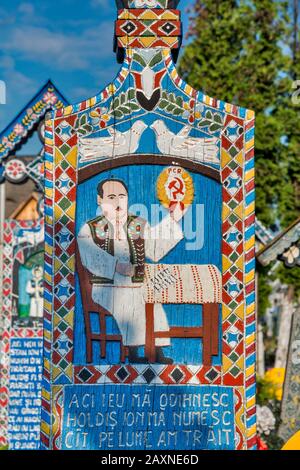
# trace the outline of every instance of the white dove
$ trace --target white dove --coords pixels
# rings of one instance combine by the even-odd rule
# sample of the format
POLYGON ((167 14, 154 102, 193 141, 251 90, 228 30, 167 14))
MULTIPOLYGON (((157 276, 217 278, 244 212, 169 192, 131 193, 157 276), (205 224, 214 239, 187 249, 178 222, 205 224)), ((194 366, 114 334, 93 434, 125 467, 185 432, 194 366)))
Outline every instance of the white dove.
POLYGON ((185 157, 190 159, 208 163, 218 164, 219 160, 218 155, 219 155, 218 140, 216 137, 210 138, 198 138, 188 137, 192 129, 189 125, 182 128, 180 132, 176 134, 169 130, 165 123, 161 120, 157 120, 149 127, 155 131, 157 142, 157 146, 162 154, 185 157))
POLYGON ((108 131, 110 135, 106 137, 87 138, 81 137, 79 140, 79 153, 81 162, 85 162, 100 159, 135 153, 138 148, 141 136, 144 131, 148 126, 142 121, 138 119, 127 132, 121 132, 113 128, 109 128, 108 131))

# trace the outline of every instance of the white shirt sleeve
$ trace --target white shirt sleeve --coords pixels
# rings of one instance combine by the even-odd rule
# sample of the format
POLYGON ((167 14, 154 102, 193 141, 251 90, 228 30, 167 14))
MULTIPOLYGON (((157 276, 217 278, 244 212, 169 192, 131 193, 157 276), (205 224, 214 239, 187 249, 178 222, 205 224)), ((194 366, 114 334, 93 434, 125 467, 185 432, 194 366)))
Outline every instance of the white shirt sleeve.
POLYGON ((145 249, 146 257, 150 258, 153 262, 158 262, 175 247, 184 237, 180 224, 178 223, 168 214, 160 223, 153 227, 146 223, 145 230, 145 249))
POLYGON ((28 281, 26 285, 26 293, 30 295, 34 294, 35 293, 35 289, 32 286, 31 281, 28 281))
POLYGON ((86 223, 81 229, 78 235, 77 240, 82 264, 86 268, 93 274, 97 276, 102 277, 109 279, 113 279, 117 262, 117 258, 111 255, 95 244, 94 240, 93 240, 90 228, 86 223))

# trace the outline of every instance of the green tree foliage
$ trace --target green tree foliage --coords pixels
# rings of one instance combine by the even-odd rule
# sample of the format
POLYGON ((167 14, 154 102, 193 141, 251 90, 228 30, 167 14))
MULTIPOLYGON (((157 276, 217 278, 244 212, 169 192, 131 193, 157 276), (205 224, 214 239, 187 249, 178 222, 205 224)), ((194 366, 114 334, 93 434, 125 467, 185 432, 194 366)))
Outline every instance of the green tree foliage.
MULTIPOLYGON (((191 12, 190 28, 188 34, 190 40, 183 53, 179 66, 179 73, 192 86, 211 96, 254 110, 256 114, 256 208, 259 219, 269 227, 276 226, 281 229, 285 228, 300 215, 300 121, 299 117, 300 105, 292 101, 293 82, 296 78, 300 79, 300 64, 298 20, 298 9, 294 6, 299 4, 299 0, 242 0, 238 1, 226 0, 196 0, 191 12)), ((300 273, 288 270, 281 266, 277 275, 287 283, 295 284, 295 292, 300 292, 300 273)), ((260 275, 262 290, 259 294, 261 304, 266 308, 268 291, 264 271, 260 275)))

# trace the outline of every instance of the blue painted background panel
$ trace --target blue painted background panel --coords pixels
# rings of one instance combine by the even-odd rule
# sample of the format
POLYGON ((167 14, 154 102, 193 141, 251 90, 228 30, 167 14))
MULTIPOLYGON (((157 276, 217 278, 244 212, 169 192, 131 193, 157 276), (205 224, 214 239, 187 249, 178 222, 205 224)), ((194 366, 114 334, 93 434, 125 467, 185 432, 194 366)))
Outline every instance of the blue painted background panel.
MULTIPOLYGON (((194 247, 187 245, 194 240, 184 239, 160 261, 169 264, 213 264, 222 270, 221 261, 221 218, 222 196, 221 185, 215 181, 202 175, 190 172, 194 182, 195 194, 193 203, 189 210, 193 215, 193 230, 200 239, 200 233, 203 229, 203 238, 200 249, 189 249, 194 247), (195 217, 196 206, 203 213, 199 218, 195 217), (194 221, 198 220, 198 227, 194 221)), ((126 166, 103 172, 97 175, 78 186, 76 208, 76 237, 83 225, 88 221, 100 215, 97 204, 97 187, 100 182, 108 178, 117 178, 125 182, 128 188, 129 196, 129 207, 138 204, 144 204, 150 217, 152 207, 159 204, 156 193, 156 183, 159 176, 165 167, 161 165, 138 165, 136 166, 126 166), (142 188, 136 181, 147 181, 147 188, 142 188)), ((165 354, 173 359, 175 363, 202 364, 202 341, 191 339, 171 339, 171 346, 165 348, 165 354)), ((202 305, 164 305, 169 324, 173 326, 202 326, 202 305)), ((76 298, 74 364, 85 364, 85 339, 83 313, 78 278, 76 274, 76 298)), ((114 342, 107 345, 107 359, 100 359, 99 343, 93 342, 93 364, 114 364, 119 363, 119 345, 114 342)), ((118 329, 113 319, 108 326, 108 333, 118 333, 118 329)), ((96 314, 92 320, 93 332, 100 331, 96 314)), ((213 358, 213 365, 221 365, 221 353, 213 358)), ((151 220, 151 225, 155 225, 159 220, 151 220)), ((221 345, 221 325, 219 331, 219 341, 221 345)), ((187 212, 185 219, 190 216, 187 212)), ((221 307, 219 313, 221 321, 221 307)))

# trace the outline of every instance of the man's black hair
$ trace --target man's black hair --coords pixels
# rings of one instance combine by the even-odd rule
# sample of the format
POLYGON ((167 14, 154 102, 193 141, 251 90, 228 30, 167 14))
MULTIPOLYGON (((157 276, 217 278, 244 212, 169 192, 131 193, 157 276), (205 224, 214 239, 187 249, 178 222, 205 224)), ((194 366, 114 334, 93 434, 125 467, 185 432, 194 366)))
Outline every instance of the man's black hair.
POLYGON ((117 182, 123 185, 123 186, 126 190, 126 191, 128 195, 128 188, 126 184, 122 180, 113 178, 108 178, 102 181, 98 184, 97 189, 98 194, 102 199, 103 197, 103 187, 105 183, 110 182, 117 182))

